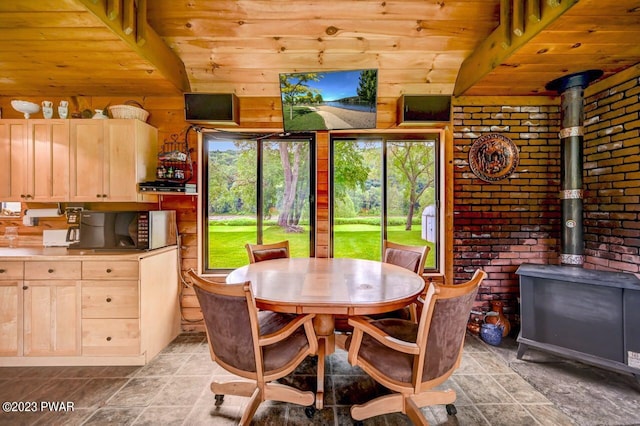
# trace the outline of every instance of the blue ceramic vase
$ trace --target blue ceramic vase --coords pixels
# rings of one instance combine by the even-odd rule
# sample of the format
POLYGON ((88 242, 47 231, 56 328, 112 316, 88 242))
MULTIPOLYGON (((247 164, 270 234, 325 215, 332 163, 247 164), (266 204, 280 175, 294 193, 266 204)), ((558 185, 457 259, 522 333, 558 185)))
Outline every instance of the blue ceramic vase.
POLYGON ((480 332, 480 336, 482 340, 486 343, 494 346, 498 346, 501 343, 503 330, 500 326, 493 324, 488 324, 486 323, 481 326, 480 332))

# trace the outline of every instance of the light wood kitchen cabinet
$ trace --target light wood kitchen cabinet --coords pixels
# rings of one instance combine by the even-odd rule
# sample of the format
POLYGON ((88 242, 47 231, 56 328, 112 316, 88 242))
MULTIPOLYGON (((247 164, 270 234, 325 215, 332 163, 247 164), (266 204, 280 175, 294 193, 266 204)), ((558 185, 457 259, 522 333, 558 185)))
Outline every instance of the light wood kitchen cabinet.
POLYGON ((104 254, 48 256, 46 260, 38 260, 38 255, 14 261, 9 257, 0 257, 0 366, 53 365, 143 365, 154 357, 180 333, 180 322, 177 247, 173 246, 139 254, 110 255, 104 254))
POLYGON ((82 281, 82 355, 135 355, 140 353, 140 340, 139 309, 140 300, 138 283, 140 270, 139 262, 106 260, 107 261, 89 261, 83 262, 83 276, 94 278, 82 281))
POLYGON ((24 267, 23 262, 13 261, 0 261, 0 356, 14 356, 21 355, 22 339, 21 333, 22 327, 22 289, 23 273, 24 267))
POLYGON ((137 194, 137 183, 155 179, 155 170, 157 159, 157 129, 139 120, 131 119, 92 120, 82 119, 62 120, 58 119, 0 119, 0 197, 3 201, 52 202, 77 201, 81 202, 102 201, 127 202, 149 201, 149 195, 137 194))
POLYGON ((44 262, 0 261, 0 326, 2 330, 0 337, 0 356, 45 356, 78 355, 80 348, 79 320, 80 316, 80 262, 61 262, 48 261, 44 262))
POLYGON ((21 177, 26 171, 26 121, 20 120, 0 120, 0 199, 10 201, 20 201, 20 193, 24 194, 24 181, 21 177))
POLYGON ((83 281, 82 286, 82 319, 118 318, 139 318, 138 282, 137 278, 132 280, 114 281, 83 281))
POLYGON ((108 356, 106 355, 121 356, 134 356, 140 354, 140 327, 138 319, 116 319, 112 318, 107 320, 101 319, 83 319, 82 323, 83 325, 82 350, 83 355, 108 356))
POLYGON ((104 134, 104 122, 100 120, 82 120, 73 122, 70 131, 70 177, 71 181, 70 188, 70 200, 87 201, 101 200, 105 192, 103 183, 105 171, 104 166, 106 159, 106 152, 104 134))
POLYGON ((47 356, 80 355, 80 322, 80 290, 79 281, 67 280, 25 280, 23 289, 24 307, 23 314, 24 318, 23 349, 24 356, 47 356))
POLYGON ((69 120, 36 119, 34 120, 0 120, 0 198, 4 201, 65 201, 69 192, 69 120))
POLYGON ((79 355, 80 351, 80 293, 81 261, 34 261, 25 263, 23 290, 23 356, 46 356, 79 355))
POLYGON ((112 120, 72 120, 70 132, 70 201, 114 201, 129 202, 142 201, 142 196, 137 193, 137 183, 155 179, 155 168, 157 156, 157 129, 138 120, 110 119, 112 120))
POLYGON ((138 280, 139 272, 139 261, 124 261, 112 260, 104 261, 98 260, 96 261, 86 261, 82 262, 82 273, 83 277, 90 277, 93 279, 102 279, 106 280, 119 279, 129 279, 138 280))
POLYGON ((50 261, 33 261, 25 265, 25 269, 24 276, 25 280, 40 280, 63 279, 81 279, 81 261, 62 261, 58 262, 50 261))

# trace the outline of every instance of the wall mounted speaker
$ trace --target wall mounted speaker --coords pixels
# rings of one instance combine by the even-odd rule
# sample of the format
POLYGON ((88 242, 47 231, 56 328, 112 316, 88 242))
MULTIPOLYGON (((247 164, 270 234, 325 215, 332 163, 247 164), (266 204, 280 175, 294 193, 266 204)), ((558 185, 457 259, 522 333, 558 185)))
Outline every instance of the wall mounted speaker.
POLYGON ((196 93, 184 93, 185 105, 185 120, 189 122, 209 124, 239 125, 239 102, 238 97, 234 94, 218 94, 196 93))
POLYGON ((451 120, 451 96, 443 95, 402 95, 398 102, 398 126, 409 125, 426 125, 449 124, 451 120))

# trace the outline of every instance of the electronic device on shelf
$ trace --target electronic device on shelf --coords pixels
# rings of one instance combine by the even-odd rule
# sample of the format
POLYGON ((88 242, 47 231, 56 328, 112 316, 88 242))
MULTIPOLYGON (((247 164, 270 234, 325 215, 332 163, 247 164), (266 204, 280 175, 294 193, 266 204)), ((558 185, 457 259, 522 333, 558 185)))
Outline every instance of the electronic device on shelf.
POLYGON ((140 192, 169 192, 196 193, 196 184, 194 183, 177 182, 164 180, 155 180, 157 181, 143 182, 138 184, 140 192))

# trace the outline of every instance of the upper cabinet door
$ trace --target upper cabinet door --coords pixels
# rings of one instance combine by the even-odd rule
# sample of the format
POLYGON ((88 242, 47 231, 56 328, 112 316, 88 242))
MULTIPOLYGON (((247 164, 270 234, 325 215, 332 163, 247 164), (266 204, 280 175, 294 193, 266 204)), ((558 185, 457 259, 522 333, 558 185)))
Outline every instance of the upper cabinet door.
POLYGON ((105 122, 105 150, 106 154, 105 169, 105 191, 108 201, 136 201, 138 196, 137 191, 136 166, 136 146, 137 142, 136 125, 137 120, 124 120, 116 119, 105 122))
POLYGON ((70 132, 70 189, 69 200, 74 201, 103 201, 106 197, 104 186, 105 143, 104 136, 104 120, 88 120, 72 120, 70 132))
POLYGON ((0 197, 4 201, 64 201, 68 193, 69 183, 69 125, 67 120, 52 120, 37 119, 33 120, 0 120, 0 197))
POLYGON ((157 145, 157 129, 138 120, 113 119, 106 121, 105 144, 107 152, 107 173, 105 177, 105 186, 109 201, 142 201, 142 195, 137 192, 137 184, 141 182, 155 180, 158 150, 157 145))
POLYGON ((26 172, 28 151, 27 152, 28 137, 27 120, 0 120, 0 198, 3 201, 24 201, 27 193, 26 172))
POLYGON ((29 197, 28 201, 65 201, 69 192, 69 120, 30 120, 29 125, 29 133, 27 175, 27 185, 29 197))
POLYGON ((106 201, 135 202, 141 200, 141 196, 137 191, 137 183, 154 179, 157 155, 157 129, 140 121, 131 119, 110 119, 108 120, 73 120, 71 131, 71 191, 70 200, 75 201, 106 201))

